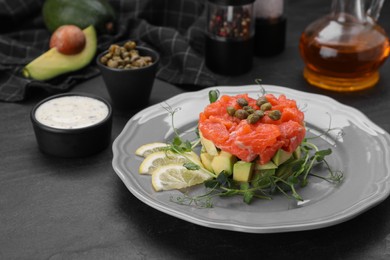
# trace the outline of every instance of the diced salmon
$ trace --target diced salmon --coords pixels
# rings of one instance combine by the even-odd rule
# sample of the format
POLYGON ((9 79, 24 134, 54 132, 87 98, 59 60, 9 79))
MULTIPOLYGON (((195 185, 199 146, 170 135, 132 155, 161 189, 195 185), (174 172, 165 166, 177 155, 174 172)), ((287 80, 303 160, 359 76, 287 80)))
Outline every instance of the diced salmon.
POLYGON ((290 152, 295 150, 305 137, 304 114, 298 109, 295 101, 288 99, 283 95, 276 97, 270 93, 265 96, 272 106, 272 110, 278 110, 283 114, 279 120, 273 120, 266 114, 261 120, 254 124, 247 123, 247 120, 241 120, 228 114, 227 107, 232 106, 239 110, 240 106, 236 103, 238 98, 245 98, 254 109, 259 109, 254 98, 250 98, 246 93, 241 95, 231 96, 224 95, 218 101, 211 104, 206 107, 199 117, 199 129, 204 137, 210 140, 220 149, 233 154, 243 161, 253 161, 258 158, 260 164, 267 163, 280 148, 290 152))

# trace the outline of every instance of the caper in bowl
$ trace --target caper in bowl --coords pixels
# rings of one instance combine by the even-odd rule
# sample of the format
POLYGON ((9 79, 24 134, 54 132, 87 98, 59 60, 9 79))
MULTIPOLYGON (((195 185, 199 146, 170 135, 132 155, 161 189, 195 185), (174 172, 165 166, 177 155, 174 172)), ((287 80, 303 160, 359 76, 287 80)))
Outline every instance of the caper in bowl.
POLYGON ((122 46, 118 44, 113 44, 108 48, 108 52, 102 56, 101 56, 99 61, 104 65, 111 68, 126 69, 135 69, 145 67, 151 65, 153 62, 153 58, 147 55, 145 56, 141 55, 139 51, 135 42, 133 41, 126 41, 122 46))

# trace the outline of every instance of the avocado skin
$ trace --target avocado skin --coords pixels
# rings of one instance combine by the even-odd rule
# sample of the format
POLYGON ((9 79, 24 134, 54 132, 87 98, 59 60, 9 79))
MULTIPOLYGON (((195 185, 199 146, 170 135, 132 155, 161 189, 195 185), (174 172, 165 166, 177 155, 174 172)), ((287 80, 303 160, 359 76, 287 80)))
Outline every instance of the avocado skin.
POLYGON ((23 74, 26 78, 30 78, 43 81, 48 80, 60 75, 70 72, 78 70, 88 65, 94 57, 96 53, 97 45, 97 39, 96 32, 93 26, 90 26, 83 30, 86 37, 86 44, 84 48, 80 53, 73 55, 67 55, 59 53, 56 48, 52 48, 40 56, 35 59, 23 68, 23 74))
POLYGON ((90 25, 92 25, 100 32, 109 32, 112 30, 115 19, 115 13, 111 5, 105 0, 46 0, 42 9, 42 13, 45 24, 49 31, 54 32, 59 27, 63 25, 68 25, 70 24, 78 26, 79 28, 84 29, 90 25))

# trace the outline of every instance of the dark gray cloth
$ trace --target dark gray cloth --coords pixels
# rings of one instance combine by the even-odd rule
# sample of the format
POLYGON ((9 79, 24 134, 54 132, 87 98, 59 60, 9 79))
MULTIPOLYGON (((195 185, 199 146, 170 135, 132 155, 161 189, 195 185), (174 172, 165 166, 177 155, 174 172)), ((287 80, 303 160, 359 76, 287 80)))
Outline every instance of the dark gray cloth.
MULTIPOLYGON (((117 14, 114 34, 98 34, 98 52, 102 51, 113 43, 129 39, 136 40, 139 45, 145 45, 153 48, 161 54, 161 63, 157 74, 157 78, 184 88, 198 89, 215 85, 217 79, 205 66, 203 57, 205 16, 205 6, 204 1, 198 0, 111 0, 110 2, 117 14)), ((41 13, 44 0, 1 0, 0 5, 0 64, 0 101, 7 101, 12 102, 25 100, 30 92, 37 88, 43 89, 51 93, 63 92, 68 90, 76 84, 95 76, 100 73, 94 61, 88 66, 81 70, 57 77, 51 80, 43 82, 24 78, 21 73, 24 66, 47 50, 49 45, 50 33, 45 27, 41 13)))

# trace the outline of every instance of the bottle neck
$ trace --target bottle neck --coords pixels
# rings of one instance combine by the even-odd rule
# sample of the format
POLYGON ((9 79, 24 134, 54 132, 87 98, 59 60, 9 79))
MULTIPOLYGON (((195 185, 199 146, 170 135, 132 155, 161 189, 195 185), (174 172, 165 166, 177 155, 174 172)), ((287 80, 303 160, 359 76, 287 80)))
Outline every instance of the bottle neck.
POLYGON ((364 22, 366 21, 366 17, 364 5, 364 1, 360 0, 333 0, 332 5, 332 14, 338 22, 364 22))

